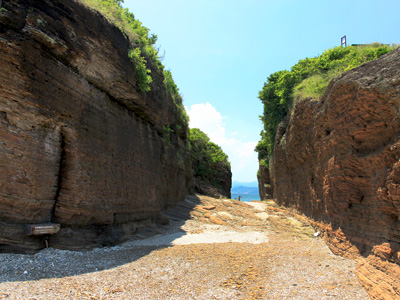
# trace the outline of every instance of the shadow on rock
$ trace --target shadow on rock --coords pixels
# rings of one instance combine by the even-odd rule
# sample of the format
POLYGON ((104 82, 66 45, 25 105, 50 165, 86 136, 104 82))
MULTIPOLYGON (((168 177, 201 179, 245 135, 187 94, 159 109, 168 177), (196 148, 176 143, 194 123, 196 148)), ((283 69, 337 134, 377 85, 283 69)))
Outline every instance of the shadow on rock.
POLYGON ((200 203, 200 199, 196 196, 189 196, 183 201, 162 213, 170 219, 170 224, 162 226, 158 225, 150 226, 134 235, 130 240, 118 246, 99 248, 89 251, 79 251, 61 250, 52 248, 44 249, 35 254, 14 254, 4 253, 0 254, 0 282, 28 281, 52 278, 60 278, 102 271, 110 269, 133 262, 149 254, 153 251, 165 248, 172 246, 172 242, 176 239, 186 235, 186 232, 179 228, 191 217, 191 212, 195 206, 200 203), (151 238, 157 236, 157 243, 151 238))

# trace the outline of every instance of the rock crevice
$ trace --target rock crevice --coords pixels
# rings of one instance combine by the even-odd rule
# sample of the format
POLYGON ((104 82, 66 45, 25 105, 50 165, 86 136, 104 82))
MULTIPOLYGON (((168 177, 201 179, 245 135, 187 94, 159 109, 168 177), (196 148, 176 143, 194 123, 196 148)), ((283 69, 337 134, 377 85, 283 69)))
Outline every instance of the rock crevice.
POLYGON ((55 222, 55 214, 58 200, 59 200, 62 188, 63 182, 63 178, 65 177, 67 161, 66 152, 66 146, 65 137, 63 132, 61 128, 59 136, 60 136, 60 146, 59 163, 57 180, 57 184, 55 193, 54 198, 54 204, 51 213, 51 218, 50 222, 55 222))

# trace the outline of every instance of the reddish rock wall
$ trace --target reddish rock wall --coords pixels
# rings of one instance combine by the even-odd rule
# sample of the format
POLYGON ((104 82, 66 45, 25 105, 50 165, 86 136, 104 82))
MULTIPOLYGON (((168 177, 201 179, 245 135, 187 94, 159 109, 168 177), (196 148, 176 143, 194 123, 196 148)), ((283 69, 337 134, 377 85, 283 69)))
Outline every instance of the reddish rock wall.
POLYGON ((159 210, 183 199, 191 182, 190 162, 186 147, 186 132, 173 102, 164 87, 162 72, 152 69, 153 82, 149 93, 138 92, 134 67, 128 57, 129 43, 122 33, 98 14, 71 0, 18 1, 1 1, 0 22, 0 246, 0 251, 35 251, 45 246, 43 238, 28 237, 23 234, 24 224, 47 222, 61 223, 61 231, 49 239, 50 246, 71 249, 80 249, 112 244, 123 241, 139 228, 155 221, 164 221, 159 210), (167 138, 162 136, 165 124, 176 131, 167 138))
POLYGON ((271 169, 271 174, 274 187, 274 198, 280 205, 293 206, 318 222, 333 251, 339 254, 360 258, 358 272, 360 280, 364 283, 373 299, 400 299, 400 127, 400 48, 374 61, 363 65, 340 76, 331 82, 323 97, 318 101, 306 99, 298 104, 290 117, 287 128, 278 132, 271 169))

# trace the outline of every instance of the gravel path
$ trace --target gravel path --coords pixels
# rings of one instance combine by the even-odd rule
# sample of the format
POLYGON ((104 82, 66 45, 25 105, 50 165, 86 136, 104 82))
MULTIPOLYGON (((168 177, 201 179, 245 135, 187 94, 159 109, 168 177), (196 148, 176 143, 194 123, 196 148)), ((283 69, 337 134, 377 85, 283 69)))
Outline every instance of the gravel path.
POLYGON ((155 227, 148 231, 149 237, 142 239, 141 235, 119 246, 84 252, 75 252, 48 248, 34 255, 0 254, 0 299, 370 299, 354 275, 355 262, 332 254, 321 238, 314 238, 312 227, 281 212, 266 209, 266 205, 260 202, 249 205, 238 201, 222 200, 200 196, 186 201, 192 204, 189 214, 191 219, 181 220, 179 214, 184 215, 182 206, 168 212, 167 216, 174 216, 169 226, 155 227))

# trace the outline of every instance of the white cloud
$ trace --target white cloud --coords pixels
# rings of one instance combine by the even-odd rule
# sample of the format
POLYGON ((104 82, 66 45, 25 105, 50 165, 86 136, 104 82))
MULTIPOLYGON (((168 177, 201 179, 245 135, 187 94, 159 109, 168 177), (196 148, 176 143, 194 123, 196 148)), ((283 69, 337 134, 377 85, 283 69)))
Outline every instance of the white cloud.
POLYGON ((230 133, 229 136, 235 135, 235 137, 228 137, 224 122, 223 123, 224 118, 209 102, 191 105, 191 107, 186 109, 190 118, 189 128, 199 128, 208 135, 211 141, 219 145, 228 156, 231 163, 231 167, 233 175, 233 180, 244 182, 255 181, 258 165, 257 155, 254 151, 257 141, 244 142, 239 138, 237 133, 230 133))
POLYGON ((205 132, 213 142, 221 146, 225 141, 225 129, 223 125, 223 119, 221 115, 211 104, 207 102, 208 103, 196 104, 192 105, 188 111, 187 107, 186 109, 189 115, 190 120, 189 124, 190 128, 198 128, 205 132))

